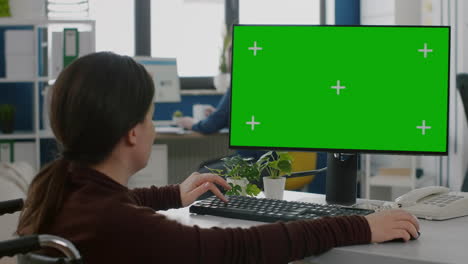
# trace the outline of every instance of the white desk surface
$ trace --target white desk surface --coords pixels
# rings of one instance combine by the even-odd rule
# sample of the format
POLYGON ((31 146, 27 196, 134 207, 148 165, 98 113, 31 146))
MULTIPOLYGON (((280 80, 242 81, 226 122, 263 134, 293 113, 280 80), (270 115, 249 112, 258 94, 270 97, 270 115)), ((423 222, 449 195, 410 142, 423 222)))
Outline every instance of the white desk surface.
MULTIPOLYGON (((302 261, 309 263, 372 263, 385 264, 390 263, 394 264, 403 263, 468 263, 468 216, 444 221, 436 221, 420 220, 421 230, 421 235, 419 239, 405 243, 403 242, 394 242, 379 244, 360 245, 334 248, 327 252, 318 256, 312 256, 302 261)), ((158 211, 170 218, 187 225, 197 225, 204 228, 217 227, 248 227, 261 224, 261 222, 249 221, 211 216, 190 214, 188 207, 178 209, 173 209, 166 211, 158 211)), ((287 191, 285 193, 285 200, 313 202, 318 203, 325 203, 325 195, 287 191)))

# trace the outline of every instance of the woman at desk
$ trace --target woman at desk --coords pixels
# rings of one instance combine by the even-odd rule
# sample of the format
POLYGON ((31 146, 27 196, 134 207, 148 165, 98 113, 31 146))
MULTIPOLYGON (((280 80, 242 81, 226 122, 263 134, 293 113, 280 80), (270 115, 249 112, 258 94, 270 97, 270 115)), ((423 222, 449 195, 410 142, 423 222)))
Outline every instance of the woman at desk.
MULTIPOLYGON (((183 117, 178 121, 178 125, 186 129, 195 131, 204 134, 211 134, 219 131, 224 128, 228 128, 229 115, 230 113, 231 90, 230 86, 221 99, 216 109, 212 107, 205 109, 205 115, 208 117, 196 123, 195 123, 193 118, 189 117, 183 117)), ((223 55, 228 69, 226 70, 230 71, 231 63, 232 43, 229 43, 224 54, 223 55)))
POLYGON ((126 186, 129 179, 147 164, 155 134, 152 122, 154 86, 150 75, 130 57, 104 52, 88 55, 77 59, 61 73, 54 85, 51 106, 51 127, 62 149, 60 157, 42 169, 31 184, 17 231, 21 235, 36 233, 46 233, 61 236, 73 242, 82 254, 86 263, 284 263, 323 252, 333 247, 346 245, 379 242, 396 238, 410 239, 410 236, 417 236, 418 222, 413 216, 403 211, 389 211, 365 216, 349 216, 269 224, 244 229, 238 228, 214 228, 208 229, 182 225, 154 211, 188 206, 200 195, 211 189, 221 200, 227 201, 213 183, 230 188, 218 175, 193 173, 180 185, 129 190, 126 186))
MULTIPOLYGON (((195 123, 193 117, 183 117, 178 121, 178 125, 186 129, 191 130, 203 134, 210 134, 215 133, 219 131, 224 128, 228 128, 229 124, 230 107, 231 97, 231 88, 229 87, 225 94, 222 97, 216 108, 210 107, 205 110, 206 118, 195 123)), ((235 153, 243 157, 250 157, 258 160, 266 151, 238 150, 235 153)), ((228 69, 226 70, 230 71, 231 61, 232 43, 229 43, 224 54, 224 55, 228 69)))
MULTIPOLYGON (((221 99, 217 107, 215 108, 209 108, 206 114, 208 117, 194 124, 194 119, 190 117, 183 117, 178 121, 178 125, 183 127, 183 128, 204 134, 210 134, 215 133, 224 128, 228 128, 229 117, 230 111, 231 92, 231 88, 228 89, 221 99)), ((267 151, 238 150, 235 153, 243 157, 251 157, 257 160, 267 151)))

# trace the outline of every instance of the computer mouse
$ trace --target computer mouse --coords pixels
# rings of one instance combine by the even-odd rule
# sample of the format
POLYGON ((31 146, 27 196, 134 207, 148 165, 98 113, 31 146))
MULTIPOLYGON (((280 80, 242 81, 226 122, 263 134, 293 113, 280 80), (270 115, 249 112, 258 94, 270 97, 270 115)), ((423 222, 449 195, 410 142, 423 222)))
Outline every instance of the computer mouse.
MULTIPOLYGON (((402 238, 397 238, 392 240, 386 241, 385 242, 385 243, 396 242, 404 242, 406 241, 402 238)), ((412 236, 410 237, 410 241, 412 240, 416 240, 420 237, 420 233, 418 230, 418 237, 416 238, 412 236)))

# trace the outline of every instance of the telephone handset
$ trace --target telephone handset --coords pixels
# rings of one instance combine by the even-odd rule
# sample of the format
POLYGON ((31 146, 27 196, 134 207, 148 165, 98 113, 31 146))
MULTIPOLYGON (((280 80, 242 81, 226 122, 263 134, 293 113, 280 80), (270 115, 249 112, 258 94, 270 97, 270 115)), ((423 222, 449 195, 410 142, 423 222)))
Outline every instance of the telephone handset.
POLYGON ((468 193, 460 192, 450 192, 449 188, 438 186, 432 186, 413 190, 408 193, 398 197, 395 201, 401 208, 413 214, 419 218, 422 218, 430 220, 444 220, 468 215, 468 193))

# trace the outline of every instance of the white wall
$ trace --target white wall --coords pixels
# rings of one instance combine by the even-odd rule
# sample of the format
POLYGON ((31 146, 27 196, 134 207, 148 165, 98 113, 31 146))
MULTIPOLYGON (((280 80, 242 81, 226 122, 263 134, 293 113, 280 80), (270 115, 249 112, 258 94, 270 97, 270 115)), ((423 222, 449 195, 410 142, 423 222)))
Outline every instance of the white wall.
POLYGON ((468 136, 467 121, 465 114, 464 107, 461 98, 456 90, 455 73, 468 72, 468 62, 466 58, 466 46, 468 45, 467 38, 468 33, 466 13, 468 9, 468 5, 467 1, 456 0, 452 1, 442 1, 448 7, 444 9, 449 12, 448 19, 451 26, 452 32, 453 54, 451 63, 453 67, 453 78, 451 79, 454 92, 454 111, 451 119, 455 121, 453 129, 454 134, 454 146, 450 152, 449 161, 449 174, 448 183, 450 187, 457 190, 461 188, 463 180, 468 164, 468 136))
POLYGON ((334 25, 335 23, 335 0, 326 0, 326 24, 329 25, 334 25))
POLYGON ((468 19, 465 15, 468 8, 466 1, 458 0, 443 1, 439 0, 432 0, 433 10, 433 25, 447 25, 451 26, 451 50, 450 99, 449 144, 449 156, 442 158, 441 179, 441 185, 447 186, 458 191, 461 187, 466 169, 468 165, 468 134, 467 123, 462 102, 457 90, 456 89, 456 74, 462 72, 468 72, 468 62, 465 47, 468 43, 468 38, 467 23, 468 19))
POLYGON ((44 19, 46 16, 46 0, 10 0, 9 3, 10 7, 10 11, 12 18, 17 19, 44 19))
POLYGON ((421 15, 422 11, 421 0, 410 0, 412 1, 404 0, 395 0, 395 20, 397 25, 421 25, 421 15))
MULTIPOLYGON (((451 25, 451 62, 449 116, 449 155, 444 157, 422 157, 419 165, 424 168, 425 174, 435 175, 441 185, 448 186, 455 190, 460 190, 465 173, 468 167, 468 127, 463 105, 456 89, 456 73, 468 72, 468 51, 464 51, 468 44, 468 15, 468 1, 458 0, 365 0, 361 0, 361 23, 369 25, 451 25)), ((380 163, 385 162, 377 159, 376 162, 380 163)), ((392 158, 387 161, 392 162, 392 158)))
MULTIPOLYGON (((459 39, 458 48, 458 58, 460 58, 459 63, 458 72, 461 73, 461 72, 466 73, 468 72, 468 50, 465 49, 468 44, 468 16, 465 15, 468 13, 468 1, 459 1, 458 16, 458 22, 459 26, 458 28, 459 34, 458 41, 459 39)), ((462 174, 468 170, 468 127, 467 118, 465 114, 465 111, 461 110, 460 117, 463 121, 462 131, 460 135, 464 140, 463 145, 462 174)), ((463 179, 461 177, 461 182, 463 179)), ((462 182, 459 183, 462 184, 462 182)))
POLYGON ((361 0, 361 25, 395 25, 395 0, 361 0))
POLYGON ((421 25, 421 0, 410 0, 412 1, 404 0, 361 0, 361 24, 366 25, 421 25))

